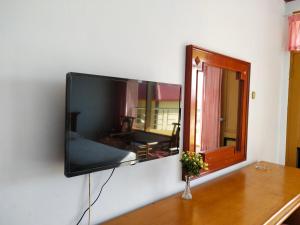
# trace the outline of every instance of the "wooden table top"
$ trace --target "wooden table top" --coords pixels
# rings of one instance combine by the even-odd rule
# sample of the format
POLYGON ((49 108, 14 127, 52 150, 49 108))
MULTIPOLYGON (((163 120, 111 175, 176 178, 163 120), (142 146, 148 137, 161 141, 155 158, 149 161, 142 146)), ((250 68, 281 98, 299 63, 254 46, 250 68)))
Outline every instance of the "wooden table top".
POLYGON ((258 225, 264 223, 274 214, 292 199, 300 193, 300 169, 263 162, 259 164, 266 166, 267 170, 260 170, 255 168, 256 164, 252 164, 239 170, 192 188, 193 200, 185 200, 181 199, 182 192, 139 209, 106 222, 104 225, 203 225, 258 225))

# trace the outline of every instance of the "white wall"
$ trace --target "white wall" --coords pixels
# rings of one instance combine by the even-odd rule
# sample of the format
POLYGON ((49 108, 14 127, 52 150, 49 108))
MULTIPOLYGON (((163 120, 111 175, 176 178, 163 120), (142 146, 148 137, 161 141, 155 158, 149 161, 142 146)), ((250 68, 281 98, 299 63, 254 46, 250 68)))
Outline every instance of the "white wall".
MULTIPOLYGON (((257 159, 277 161, 281 150, 278 146, 280 119, 280 99, 281 81, 284 77, 282 62, 284 55, 284 4, 282 0, 230 0, 222 1, 200 0, 151 0, 112 0, 108 1, 98 0, 0 0, 0 100, 1 104, 0 163, 0 224, 38 224, 47 225, 60 224, 65 225, 74 224, 87 204, 87 176, 81 176, 68 179, 63 176, 63 147, 65 74, 70 71, 119 76, 184 84, 185 45, 192 43, 212 50, 248 61, 252 63, 251 79, 251 89, 257 91, 257 100, 250 100, 249 119, 248 161, 194 181, 194 185, 236 169, 257 159)), ((135 166, 118 168, 93 211, 93 224, 100 222, 171 194, 182 190, 184 185, 180 180, 180 170, 179 155, 144 163, 135 166)), ((92 174, 94 197, 110 171, 105 171, 92 174)))

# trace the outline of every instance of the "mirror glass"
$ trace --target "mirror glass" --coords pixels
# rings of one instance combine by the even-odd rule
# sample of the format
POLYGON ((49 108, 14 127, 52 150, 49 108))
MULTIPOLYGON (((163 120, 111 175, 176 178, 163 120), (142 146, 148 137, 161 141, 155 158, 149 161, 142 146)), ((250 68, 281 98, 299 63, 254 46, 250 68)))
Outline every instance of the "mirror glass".
POLYGON ((204 64, 202 69, 197 71, 197 103, 196 126, 196 152, 205 151, 227 146, 237 146, 238 121, 239 99, 239 90, 240 82, 238 78, 238 72, 233 71, 204 64))

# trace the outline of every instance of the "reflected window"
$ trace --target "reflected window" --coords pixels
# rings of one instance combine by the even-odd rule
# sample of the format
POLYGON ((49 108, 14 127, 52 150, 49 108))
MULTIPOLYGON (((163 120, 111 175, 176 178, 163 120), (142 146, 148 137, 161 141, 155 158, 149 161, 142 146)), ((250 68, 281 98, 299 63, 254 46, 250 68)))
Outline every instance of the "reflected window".
POLYGON ((178 85, 161 84, 161 83, 144 82, 138 84, 135 90, 131 88, 127 90, 130 92, 137 92, 139 95, 132 95, 137 97, 135 102, 136 108, 133 104, 129 107, 128 112, 132 112, 132 116, 136 118, 133 127, 135 129, 164 135, 171 136, 178 125, 180 100, 180 86, 178 85))
POLYGON ((201 149, 202 135, 202 119, 203 101, 203 89, 204 77, 204 73, 201 71, 197 71, 197 112, 196 119, 197 117, 196 128, 196 150, 198 153, 201 149))

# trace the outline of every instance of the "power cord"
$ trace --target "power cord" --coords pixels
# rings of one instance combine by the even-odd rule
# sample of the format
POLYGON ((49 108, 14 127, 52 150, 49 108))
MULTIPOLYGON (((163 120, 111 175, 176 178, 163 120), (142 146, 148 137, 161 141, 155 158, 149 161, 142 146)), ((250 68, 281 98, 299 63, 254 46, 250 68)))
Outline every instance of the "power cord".
POLYGON ((102 192, 104 187, 108 182, 111 178, 116 168, 113 168, 113 169, 110 175, 103 185, 102 186, 99 193, 97 197, 93 202, 94 203, 90 204, 90 173, 89 176, 89 206, 83 213, 81 217, 77 223, 76 225, 79 225, 82 220, 84 217, 87 211, 89 211, 89 222, 90 220, 90 208, 96 203, 100 196, 102 192))
POLYGON ((89 199, 88 204, 89 202, 89 208, 88 213, 89 211, 88 218, 88 225, 90 225, 91 215, 91 181, 90 177, 91 179, 90 172, 88 178, 89 176, 89 186, 88 190, 89 194, 89 199))

